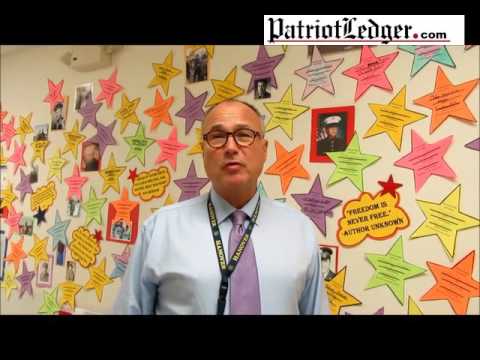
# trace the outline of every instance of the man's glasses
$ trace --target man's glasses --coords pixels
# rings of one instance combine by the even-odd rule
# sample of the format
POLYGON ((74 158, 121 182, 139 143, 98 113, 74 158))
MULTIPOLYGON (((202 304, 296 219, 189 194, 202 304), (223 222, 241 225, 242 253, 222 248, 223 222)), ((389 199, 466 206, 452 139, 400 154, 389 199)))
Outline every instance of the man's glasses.
POLYGON ((234 140, 238 146, 247 147, 253 144, 257 136, 261 138, 262 134, 251 129, 245 128, 241 128, 243 129, 238 129, 232 132, 227 132, 220 130, 213 130, 203 135, 203 139, 206 141, 209 146, 216 149, 221 148, 226 145, 227 142, 230 135, 233 136, 234 140))

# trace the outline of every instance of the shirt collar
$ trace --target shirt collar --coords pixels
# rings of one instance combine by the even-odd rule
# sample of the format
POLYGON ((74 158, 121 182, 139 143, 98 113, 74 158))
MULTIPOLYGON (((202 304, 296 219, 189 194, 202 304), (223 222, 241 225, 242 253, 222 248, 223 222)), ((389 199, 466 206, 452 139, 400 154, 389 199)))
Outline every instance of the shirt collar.
MULTIPOLYGON (((212 187, 210 191, 212 202, 214 206, 217 220, 219 224, 228 218, 236 209, 231 205, 216 192, 212 187)), ((256 204, 260 195, 258 189, 257 190, 253 197, 240 209, 244 212, 251 218, 255 209, 256 204)), ((257 216, 256 225, 259 225, 257 216)))

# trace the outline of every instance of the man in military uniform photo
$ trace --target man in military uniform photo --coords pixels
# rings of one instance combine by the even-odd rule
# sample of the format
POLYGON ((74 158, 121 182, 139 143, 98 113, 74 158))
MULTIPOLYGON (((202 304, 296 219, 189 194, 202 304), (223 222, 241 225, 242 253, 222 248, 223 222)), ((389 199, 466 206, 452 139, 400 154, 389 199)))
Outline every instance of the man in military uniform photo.
POLYGON ((339 136, 339 131, 340 123, 343 119, 338 115, 332 115, 325 118, 321 124, 319 137, 317 140, 317 154, 323 155, 327 152, 344 151, 346 147, 345 140, 344 138, 339 136), (321 138, 323 134, 324 138, 321 138))

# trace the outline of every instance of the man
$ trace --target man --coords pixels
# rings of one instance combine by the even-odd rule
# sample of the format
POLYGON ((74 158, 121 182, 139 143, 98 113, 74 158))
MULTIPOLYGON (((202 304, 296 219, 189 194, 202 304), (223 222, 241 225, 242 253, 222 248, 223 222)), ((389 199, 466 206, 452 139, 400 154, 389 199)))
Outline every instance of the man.
POLYGON ((83 158, 82 163, 82 170, 85 171, 98 171, 99 169, 99 161, 100 157, 98 148, 98 144, 94 143, 86 143, 84 146, 83 158))
POLYGON ((48 265, 49 267, 48 263, 42 263, 42 272, 40 274, 40 281, 43 282, 49 282, 49 278, 48 265))
POLYGON ((331 257, 333 253, 333 252, 330 248, 326 247, 322 247, 321 250, 321 269, 322 275, 325 281, 329 281, 336 275, 335 273, 331 271, 331 257))
POLYGON ((327 133, 327 137, 317 142, 317 153, 323 155, 327 152, 341 151, 345 151, 345 139, 337 137, 339 124, 342 120, 340 116, 336 115, 331 115, 324 119, 323 123, 327 133))
POLYGON ((64 120, 62 112, 63 112, 63 103, 59 102, 54 106, 54 109, 52 113, 52 120, 51 129, 54 130, 60 130, 64 129, 64 120))
POLYGON ((265 197, 260 198, 257 183, 266 159, 268 142, 264 139, 263 122, 258 111, 249 104, 236 100, 228 100, 212 107, 202 122, 204 168, 213 186, 209 193, 162 208, 146 220, 142 227, 128 265, 114 308, 115 313, 124 314, 329 314, 329 306, 320 270, 320 259, 314 226, 307 217, 297 210, 265 197))

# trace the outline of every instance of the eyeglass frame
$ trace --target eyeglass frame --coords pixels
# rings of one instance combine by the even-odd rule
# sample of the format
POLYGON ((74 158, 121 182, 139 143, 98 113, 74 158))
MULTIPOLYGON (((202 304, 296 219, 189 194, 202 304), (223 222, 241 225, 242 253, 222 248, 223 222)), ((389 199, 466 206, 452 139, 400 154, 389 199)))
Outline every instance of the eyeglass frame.
POLYGON ((230 135, 233 139, 236 145, 240 147, 249 147, 254 144, 256 137, 263 138, 264 135, 260 132, 249 128, 238 128, 232 132, 222 131, 224 130, 213 129, 203 135, 202 138, 208 145, 209 146, 214 149, 220 149, 224 147, 228 142, 230 135), (235 132, 246 130, 250 131, 254 133, 253 139, 251 143, 247 145, 242 145, 238 143, 234 135, 235 132), (227 135, 224 144, 221 146, 217 147, 213 146, 208 142, 207 137, 211 132, 221 132, 227 135))

